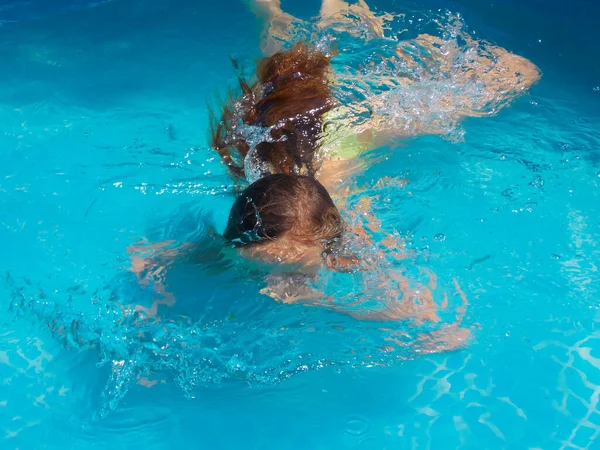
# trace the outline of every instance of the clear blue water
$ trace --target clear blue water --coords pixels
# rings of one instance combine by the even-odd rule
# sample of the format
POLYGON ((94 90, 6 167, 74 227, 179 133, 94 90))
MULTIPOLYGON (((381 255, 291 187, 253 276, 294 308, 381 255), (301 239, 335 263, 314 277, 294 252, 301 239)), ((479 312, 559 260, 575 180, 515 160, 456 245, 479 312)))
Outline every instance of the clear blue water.
MULTIPOLYGON (((543 72, 543 78, 531 91, 495 116, 467 120, 459 125, 463 141, 421 136, 393 151, 379 150, 386 158, 355 178, 364 191, 349 199, 349 210, 364 196, 374 196, 373 208, 386 231, 398 230, 418 256, 414 264, 437 273, 439 289, 451 292, 448 324, 461 302, 452 287, 456 277, 469 301, 462 325, 470 330, 468 345, 457 351, 426 354, 414 339, 427 328, 362 321, 325 309, 278 304, 259 294, 261 280, 234 264, 179 267, 169 276, 178 303, 161 311, 160 320, 137 325, 124 316, 120 306, 147 302, 152 294, 132 281, 126 248, 140 238, 188 240, 202 235, 208 222, 222 230, 232 201, 230 179, 206 146, 207 103, 236 83, 228 54, 250 63, 259 54, 256 22, 241 2, 117 1, 92 4, 39 2, 5 3, 0 9, 0 105, 2 168, 0 174, 0 234, 3 280, 0 316, 0 449, 109 448, 342 448, 519 449, 600 448, 600 329, 600 249, 600 55, 596 44, 600 13, 592 2, 470 1, 412 3, 372 1, 378 10, 435 16, 440 8, 460 12, 468 29, 532 60, 543 72), (379 350, 393 333, 404 333, 413 344, 388 354, 379 350), (384 176, 410 179, 405 189, 376 184, 384 176)), ((333 293, 349 289, 368 297, 368 280, 353 274, 325 279, 333 293)), ((317 11, 317 2, 284 4, 287 10, 306 19, 317 11)))

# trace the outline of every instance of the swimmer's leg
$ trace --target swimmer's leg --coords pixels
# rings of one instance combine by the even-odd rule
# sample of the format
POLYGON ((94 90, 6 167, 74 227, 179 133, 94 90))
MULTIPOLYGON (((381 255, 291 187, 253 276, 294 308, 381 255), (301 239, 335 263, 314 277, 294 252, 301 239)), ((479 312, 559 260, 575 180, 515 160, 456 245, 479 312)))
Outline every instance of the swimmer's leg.
MULTIPOLYGON (((484 116, 496 111, 507 105, 518 96, 525 92, 540 79, 540 71, 532 62, 505 49, 491 44, 483 40, 475 40, 468 36, 464 36, 465 45, 459 47, 454 40, 444 41, 438 37, 423 34, 412 40, 399 43, 396 52, 405 65, 422 65, 424 69, 433 68, 442 75, 452 80, 456 86, 478 84, 481 95, 474 96, 449 92, 447 98, 442 99, 456 111, 460 118, 470 116, 484 116), (460 70, 456 69, 460 62, 460 70)), ((427 73, 426 69, 421 73, 427 73)))
POLYGON ((259 17, 267 18, 267 19, 275 17, 281 15, 285 14, 281 8, 280 0, 247 0, 245 1, 253 13, 259 17))
POLYGON ((363 129, 370 129, 377 140, 373 147, 383 146, 403 137, 425 135, 445 135, 448 129, 467 117, 476 117, 487 116, 498 111, 529 90, 540 78, 541 72, 532 62, 505 49, 481 40, 477 41, 467 36, 463 36, 465 44, 459 46, 455 40, 444 40, 436 36, 421 34, 417 38, 399 42, 396 48, 397 58, 402 61, 402 65, 410 70, 411 76, 396 77, 380 76, 377 80, 382 84, 407 88, 417 82, 437 83, 439 79, 451 80, 454 89, 441 90, 435 106, 449 112, 448 117, 442 120, 435 120, 428 104, 423 103, 420 115, 431 120, 411 120, 400 127, 383 112, 391 102, 388 92, 368 97, 364 103, 370 113, 369 122, 362 125, 363 129), (468 88, 478 88, 475 96, 468 88))
POLYGON ((356 29, 357 23, 355 17, 359 20, 358 25, 366 26, 368 30, 374 37, 379 38, 383 37, 385 21, 391 17, 388 14, 377 16, 371 11, 367 3, 363 0, 359 0, 358 2, 351 5, 343 0, 322 0, 320 12, 320 26, 324 28, 333 26, 351 34, 356 34, 356 29))
POLYGON ((342 0, 322 0, 320 11, 320 16, 322 20, 334 15, 342 13, 350 9, 350 5, 346 2, 342 0))
POLYGON ((280 50, 283 44, 290 41, 291 37, 291 30, 290 28, 293 23, 301 23, 300 19, 283 11, 281 8, 280 0, 245 0, 250 9, 263 24, 263 30, 261 34, 261 49, 264 55, 268 56, 280 50))

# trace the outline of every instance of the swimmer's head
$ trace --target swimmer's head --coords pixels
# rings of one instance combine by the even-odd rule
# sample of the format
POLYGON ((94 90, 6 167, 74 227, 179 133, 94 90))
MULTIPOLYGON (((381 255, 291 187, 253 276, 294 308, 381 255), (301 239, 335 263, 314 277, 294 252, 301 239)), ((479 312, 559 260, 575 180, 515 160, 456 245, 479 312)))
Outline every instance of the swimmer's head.
POLYGON ((339 212, 325 188, 312 177, 280 174, 273 174, 260 179, 248 186, 236 200, 231 210, 224 237, 235 246, 244 248, 254 255, 265 256, 278 260, 288 260, 319 257, 335 240, 341 236, 345 228, 345 224, 339 212))

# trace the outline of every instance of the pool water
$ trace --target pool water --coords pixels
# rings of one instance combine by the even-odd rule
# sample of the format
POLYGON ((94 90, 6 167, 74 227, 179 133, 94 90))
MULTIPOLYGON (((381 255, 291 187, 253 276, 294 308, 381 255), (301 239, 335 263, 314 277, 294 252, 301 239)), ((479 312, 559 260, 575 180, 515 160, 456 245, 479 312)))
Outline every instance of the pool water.
MULTIPOLYGON (((600 12, 591 1, 551 2, 502 0, 495 3, 469 1, 369 2, 376 10, 393 12, 410 35, 422 25, 409 18, 434 18, 443 33, 460 13, 461 30, 492 41, 533 61, 544 72, 540 83, 499 113, 449 125, 446 137, 420 136, 377 151, 370 166, 351 181, 358 187, 344 208, 353 212, 367 196, 384 232, 400 235, 415 257, 379 268, 378 276, 400 270, 422 282, 429 270, 437 275, 438 292, 448 292, 448 306, 437 325, 368 321, 324 308, 279 304, 259 292, 265 281, 250 266, 217 260, 174 268, 168 279, 177 303, 160 309, 159 318, 139 322, 126 312, 128 305, 151 304, 154 294, 134 281, 126 248, 144 238, 150 242, 202 240, 209 226, 223 230, 232 200, 232 181, 207 145, 208 104, 236 84, 230 54, 249 68, 260 54, 257 24, 242 2, 169 1, 47 2, 7 3, 0 8, 0 104, 2 168, 0 180, 0 241, 3 247, 0 324, 0 449, 109 448, 228 448, 519 449, 600 448, 600 275, 600 59, 596 43, 600 12), (463 346, 450 352, 431 337, 457 321, 470 334, 463 346), (467 298, 466 308, 454 280, 467 298), (402 343, 390 350, 390 338, 402 343)), ((328 274, 318 281, 319 288, 339 298, 353 297, 365 309, 379 287, 371 274, 328 274)), ((307 20, 318 10, 318 2, 282 2, 285 9, 307 20)))

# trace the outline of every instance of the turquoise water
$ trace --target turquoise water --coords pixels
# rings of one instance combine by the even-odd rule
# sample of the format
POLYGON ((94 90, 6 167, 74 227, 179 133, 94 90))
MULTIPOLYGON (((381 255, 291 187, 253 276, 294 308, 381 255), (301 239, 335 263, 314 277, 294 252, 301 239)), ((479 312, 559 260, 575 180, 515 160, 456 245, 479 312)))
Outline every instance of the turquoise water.
MULTIPOLYGON (((2 167, 0 182, 0 241, 4 246, 0 354, 0 448, 353 448, 510 449, 596 448, 600 430, 599 240, 600 236, 600 72, 593 37, 598 15, 589 1, 571 5, 502 2, 491 6, 470 2, 408 4, 372 2, 376 8, 416 18, 437 18, 441 34, 451 29, 444 7, 462 15, 464 28, 526 57, 542 68, 542 80, 508 108, 488 117, 470 119, 448 128, 451 139, 429 136, 402 141, 397 149, 380 148, 368 169, 353 180, 362 190, 349 198, 345 211, 354 211, 363 197, 372 197, 372 208, 387 233, 397 232, 416 255, 408 261, 379 268, 378 276, 398 269, 419 280, 425 268, 437 274, 438 292, 449 292, 449 306, 437 326, 363 321, 323 308, 278 304, 259 293, 265 279, 241 263, 223 261, 174 267, 168 282, 178 302, 160 310, 160 319, 141 322, 123 313, 123 306, 152 303, 152 291, 138 286, 129 271, 127 247, 143 237, 152 242, 201 240, 210 224, 222 231, 233 199, 231 179, 207 146, 208 104, 236 83, 229 54, 250 66, 259 53, 258 26, 243 4, 120 0, 87 7, 80 3, 17 5, 0 11, 0 103, 2 167), (471 337, 462 349, 429 353, 428 337, 460 318, 471 337), (463 318, 455 278, 469 300, 463 318), (406 344, 384 352, 392 337, 406 344)), ((318 287, 341 298, 351 293, 367 309, 377 282, 367 274, 323 275, 318 287)), ((284 4, 292 12, 307 19, 319 5, 284 4)), ((396 25, 416 34, 422 25, 399 20, 396 25)), ((370 43, 355 59, 363 58, 383 43, 370 43)))

